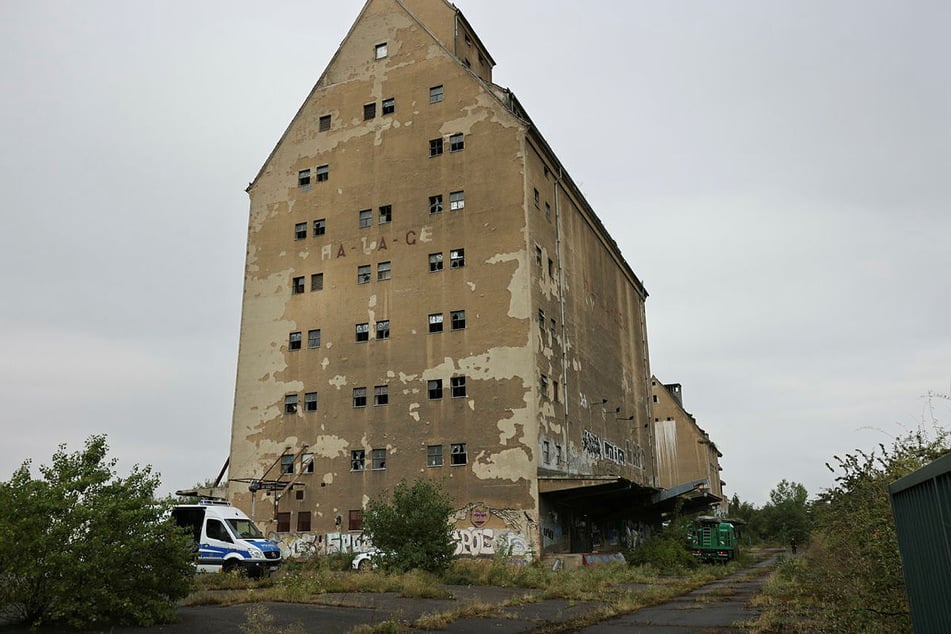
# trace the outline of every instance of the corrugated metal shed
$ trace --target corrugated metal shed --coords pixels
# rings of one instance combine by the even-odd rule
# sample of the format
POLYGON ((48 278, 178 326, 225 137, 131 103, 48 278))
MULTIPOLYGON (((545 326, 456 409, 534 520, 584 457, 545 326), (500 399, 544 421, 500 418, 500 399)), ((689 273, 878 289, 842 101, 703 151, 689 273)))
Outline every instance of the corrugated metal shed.
POLYGON ((894 514, 913 626, 916 634, 951 632, 951 453, 892 483, 888 488, 894 514))

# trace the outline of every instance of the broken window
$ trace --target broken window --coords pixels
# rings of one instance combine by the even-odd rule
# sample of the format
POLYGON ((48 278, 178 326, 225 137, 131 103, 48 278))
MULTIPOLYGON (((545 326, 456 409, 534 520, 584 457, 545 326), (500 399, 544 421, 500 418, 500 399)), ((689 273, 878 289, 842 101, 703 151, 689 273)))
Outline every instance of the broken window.
POLYGON ((371 465, 373 470, 381 470, 386 468, 386 449, 373 449, 371 456, 371 465))
POLYGON ((464 249, 455 249, 450 251, 450 268, 454 269, 457 268, 461 268, 465 266, 464 249))
POLYGON ((545 314, 543 309, 539 308, 538 311, 538 319, 540 327, 540 331, 541 330, 543 334, 545 329, 546 324, 545 319, 545 314))
POLYGON ((376 103, 370 103, 363 106, 364 116, 364 120, 374 119, 376 115, 376 103))
POLYGON ((376 340, 382 340, 389 339, 390 335, 390 320, 382 320, 376 322, 376 340))
POLYGON ((443 196, 440 194, 429 197, 429 202, 430 214, 442 213, 443 209, 443 196))
POLYGON ((367 387, 358 387, 353 389, 353 407, 355 408, 366 407, 367 401, 367 387))
POLYGON ((290 454, 283 454, 280 458, 280 474, 292 474, 294 471, 293 465, 294 463, 294 456, 290 454))
POLYGON ((392 222, 392 205, 384 205, 379 208, 379 224, 386 224, 392 222))
POLYGON ((551 459, 550 452, 550 444, 547 440, 542 442, 542 459, 544 464, 550 464, 551 459))
POLYGON ((320 219, 313 222, 313 233, 314 237, 321 236, 325 234, 326 230, 326 219, 320 219))
POLYGON ((428 319, 429 323, 429 333, 435 333, 442 332, 443 330, 444 317, 442 313, 436 314, 430 314, 428 319))
POLYGON ((542 398, 548 398, 549 381, 547 376, 543 374, 540 375, 539 388, 542 398))
POLYGON ((542 262, 542 250, 539 245, 535 245, 534 249, 535 257, 535 261, 538 266, 541 266, 542 262))
POLYGON ((321 344, 321 333, 320 329, 314 329, 308 331, 308 349, 314 349, 319 348, 321 344))
POLYGON ((369 340, 369 324, 366 322, 362 323, 358 323, 355 328, 356 340, 358 342, 364 342, 369 340))
POLYGON ((316 167, 316 178, 317 182, 323 182, 329 180, 329 167, 330 166, 326 165, 316 167))
POLYGON ((297 350, 301 349, 302 341, 301 332, 291 332, 289 335, 289 341, 288 348, 291 350, 297 350))
POLYGON ((286 414, 293 414, 297 413, 298 398, 297 394, 289 394, 284 396, 284 410, 286 414))
POLYGON ((455 398, 466 397, 466 376, 457 376, 451 378, 451 396, 455 398))
POLYGON ((562 464, 563 460, 563 452, 561 444, 555 444, 555 464, 558 465, 562 464))
POLYGON ((427 447, 427 467, 439 467, 443 466, 443 445, 431 445, 427 447))
POLYGON ((464 310, 458 310, 454 311, 451 311, 450 315, 451 317, 451 329, 456 330, 465 329, 466 325, 466 318, 464 310))
POLYGON ((443 253, 439 252, 440 253, 433 253, 429 255, 429 268, 430 272, 434 272, 443 270, 443 253))
POLYGON ((375 386, 374 391, 374 406, 388 405, 388 387, 386 384, 381 386, 375 386))
POLYGON ((427 384, 428 386, 428 395, 430 400, 439 400, 443 398, 443 383, 441 379, 437 379, 433 380, 429 380, 427 384))
POLYGON ((305 277, 301 276, 292 278, 292 294, 299 294, 304 293, 305 287, 304 281, 305 277))
POLYGON ((378 263, 377 268, 377 277, 378 281, 383 281, 391 279, 391 261, 384 262, 378 263))
POLYGON ((300 170, 298 176, 298 182, 300 187, 305 187, 311 184, 311 169, 306 169, 304 170, 300 170))
POLYGON ((442 85, 438 85, 430 88, 430 104, 435 103, 442 102, 444 98, 444 90, 442 85))
POLYGON ((295 240, 301 240, 307 238, 307 222, 303 223, 295 223, 295 240))
POLYGON ((328 115, 323 115, 319 117, 319 131, 323 132, 329 130, 331 126, 331 115, 327 114, 328 115))
POLYGON ((357 280, 358 284, 366 284, 370 282, 371 278, 371 265, 358 265, 357 280))
POLYGON ((388 54, 388 50, 387 43, 383 42, 375 45, 375 59, 381 59, 386 58, 388 54))
POLYGON ((351 450, 351 471, 363 471, 365 468, 365 450, 359 449, 361 450, 351 450))
POLYGON ((551 219, 551 209, 550 205, 547 201, 545 204, 545 211, 546 219, 550 221, 551 219))
POLYGON ((467 448, 465 443, 456 443, 451 445, 451 460, 450 464, 453 466, 463 465, 467 464, 467 448))
POLYGON ((535 208, 539 207, 540 201, 540 196, 539 192, 537 188, 533 188, 534 204, 535 208))
POLYGON ((323 290, 323 286, 324 278, 323 273, 317 273, 311 275, 311 291, 318 291, 323 290))
POLYGON ((317 392, 311 392, 305 393, 304 406, 304 410, 310 412, 317 411, 318 407, 318 396, 317 392))
POLYGON ((554 263, 552 259, 548 257, 548 275, 550 278, 554 278, 554 263))
POLYGON ((452 134, 449 138, 450 144, 450 152, 460 151, 464 149, 464 136, 462 133, 452 134))
POLYGON ((443 154, 443 140, 440 136, 440 138, 432 139, 429 142, 429 156, 434 157, 439 156, 443 154))
POLYGON ((385 115, 391 114, 395 112, 395 98, 390 98, 382 100, 382 114, 385 115))
POLYGON ((313 453, 303 453, 301 457, 301 473, 314 473, 315 469, 315 464, 314 460, 315 458, 313 453))
POLYGON ((359 228, 369 228, 372 224, 372 210, 368 209, 359 211, 359 228))
POLYGON ((450 211, 460 210, 464 208, 465 204, 465 195, 463 191, 450 192, 450 211))

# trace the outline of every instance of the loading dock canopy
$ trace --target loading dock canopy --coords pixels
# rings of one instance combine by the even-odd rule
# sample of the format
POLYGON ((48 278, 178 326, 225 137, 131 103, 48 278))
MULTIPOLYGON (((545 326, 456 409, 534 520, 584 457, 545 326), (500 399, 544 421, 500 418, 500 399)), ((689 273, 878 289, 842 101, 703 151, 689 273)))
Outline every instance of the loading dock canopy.
POLYGON ((577 512, 601 516, 616 515, 620 516, 629 515, 633 512, 650 512, 650 497, 661 490, 651 487, 644 486, 618 476, 593 476, 576 478, 568 477, 539 477, 539 493, 555 503, 566 506, 577 512))

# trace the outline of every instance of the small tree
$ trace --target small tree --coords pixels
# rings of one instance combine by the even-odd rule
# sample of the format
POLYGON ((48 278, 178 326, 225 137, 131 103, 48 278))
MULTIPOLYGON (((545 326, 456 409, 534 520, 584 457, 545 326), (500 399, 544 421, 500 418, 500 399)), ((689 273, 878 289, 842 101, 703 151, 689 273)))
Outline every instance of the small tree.
POLYGON ((794 539, 800 542, 806 541, 810 534, 812 523, 812 513, 811 506, 808 501, 808 492, 802 484, 782 479, 770 493, 770 500, 761 511, 763 528, 768 538, 786 543, 794 539))
POLYGON ((386 569, 402 571, 417 569, 433 572, 442 572, 449 568, 455 548, 449 517, 453 509, 451 498, 439 482, 417 479, 411 486, 404 479, 395 488, 389 501, 385 495, 369 503, 365 511, 362 526, 363 532, 380 552, 379 559, 386 569))
POLYGON ((187 537, 165 517, 168 504, 153 499, 159 480, 149 467, 135 467, 125 480, 114 473, 116 459, 108 460, 105 436, 92 436, 87 440, 83 451, 67 454, 63 444, 53 456, 51 465, 40 467, 41 478, 32 478, 29 461, 23 463, 8 482, 0 482, 0 604, 31 625, 57 623, 79 628, 107 625, 147 625, 175 620, 175 602, 187 594, 193 572, 192 557, 187 537))

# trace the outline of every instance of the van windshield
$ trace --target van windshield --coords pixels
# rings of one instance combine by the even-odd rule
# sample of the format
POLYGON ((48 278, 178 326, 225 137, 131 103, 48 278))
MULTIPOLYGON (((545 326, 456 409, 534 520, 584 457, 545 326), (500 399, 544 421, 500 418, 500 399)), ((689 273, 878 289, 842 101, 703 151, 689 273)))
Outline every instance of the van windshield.
POLYGON ((228 523, 236 534, 243 539, 254 539, 263 538, 263 535, 257 527, 249 519, 227 519, 228 523))

